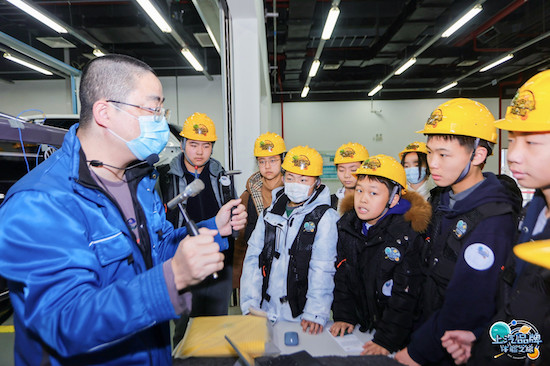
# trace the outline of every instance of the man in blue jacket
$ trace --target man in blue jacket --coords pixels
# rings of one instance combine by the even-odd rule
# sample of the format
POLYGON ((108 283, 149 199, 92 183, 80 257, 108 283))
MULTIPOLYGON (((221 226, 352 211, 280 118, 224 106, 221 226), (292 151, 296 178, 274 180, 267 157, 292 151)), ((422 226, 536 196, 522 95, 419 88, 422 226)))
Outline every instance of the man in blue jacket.
POLYGON ((81 112, 80 125, 73 126, 67 134, 61 149, 15 184, 7 194, 0 211, 0 274, 7 279, 15 312, 15 364, 20 365, 69 365, 112 364, 171 365, 168 321, 189 310, 190 299, 185 290, 223 267, 223 255, 218 251, 228 243, 219 235, 230 235, 232 226, 237 229, 244 227, 246 214, 242 205, 237 208, 232 219, 230 209, 239 203, 237 199, 222 208, 216 217, 201 223, 200 236, 186 237, 186 229, 175 230, 166 220, 162 203, 154 188, 157 173, 152 167, 168 138, 161 84, 150 67, 138 60, 123 55, 110 55, 90 61, 83 73, 80 89, 81 112))
POLYGON ((431 226, 428 232, 430 239, 426 246, 424 257, 424 268, 426 276, 420 326, 412 335, 409 345, 395 355, 396 360, 407 365, 454 365, 453 359, 442 346, 441 338, 446 330, 459 329, 474 330, 488 322, 496 308, 496 294, 499 271, 510 251, 516 229, 516 215, 514 208, 522 205, 514 201, 506 188, 493 173, 481 173, 486 160, 491 153, 497 138, 497 132, 492 114, 484 105, 469 99, 459 98, 444 103, 435 109, 420 133, 428 135, 427 145, 429 166, 434 182, 440 189, 431 190, 433 213, 431 226))

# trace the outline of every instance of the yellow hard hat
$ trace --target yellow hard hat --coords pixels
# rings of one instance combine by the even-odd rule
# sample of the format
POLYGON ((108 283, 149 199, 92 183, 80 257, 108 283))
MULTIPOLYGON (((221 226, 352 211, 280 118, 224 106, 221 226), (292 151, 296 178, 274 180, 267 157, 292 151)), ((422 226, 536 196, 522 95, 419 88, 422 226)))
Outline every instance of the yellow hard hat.
POLYGON ((334 164, 338 164, 354 162, 363 162, 369 155, 367 150, 362 144, 349 142, 344 144, 337 149, 334 160, 334 164))
POLYGON ((494 143, 497 141, 497 130, 494 124, 495 120, 491 112, 481 103, 465 98, 456 98, 442 104, 434 110, 425 124, 424 129, 416 133, 430 134, 462 135, 479 138, 494 143))
POLYGON ((401 164, 394 158, 390 156, 381 154, 368 157, 356 171, 352 173, 354 176, 361 175, 377 176, 389 179, 401 185, 402 188, 406 188, 407 183, 405 170, 401 164))
POLYGON ((513 249, 515 254, 520 258, 524 260, 532 263, 536 265, 550 269, 550 240, 539 240, 537 241, 528 242, 516 245, 513 249))
POLYGON ((546 131, 550 131, 550 69, 537 74, 528 80, 524 85, 520 87, 512 101, 511 105, 507 109, 505 118, 498 121, 495 126, 504 130, 529 132, 546 131))
POLYGON ((323 160, 320 154, 314 149, 307 146, 298 146, 289 150, 284 159, 282 166, 283 169, 292 173, 308 176, 321 176, 323 171, 323 160))
POLYGON ((275 156, 280 154, 286 152, 286 146, 284 141, 280 135, 274 133, 268 132, 261 135, 256 139, 254 146, 254 156, 259 157, 275 156))
POLYGON ((427 154, 427 150, 426 143, 422 142, 415 141, 407 145, 404 150, 402 150, 399 154, 399 158, 402 159, 405 154, 411 152, 418 152, 422 153, 427 154))
POLYGON ((185 120, 180 136, 182 136, 190 140, 193 140, 209 142, 215 142, 217 139, 215 126, 213 121, 206 114, 197 112, 192 115, 185 120))

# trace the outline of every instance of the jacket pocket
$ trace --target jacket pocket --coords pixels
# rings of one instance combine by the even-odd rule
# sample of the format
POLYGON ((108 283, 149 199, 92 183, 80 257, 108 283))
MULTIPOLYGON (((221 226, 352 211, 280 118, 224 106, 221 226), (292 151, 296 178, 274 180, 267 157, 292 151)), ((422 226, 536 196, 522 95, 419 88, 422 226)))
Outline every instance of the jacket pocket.
POLYGON ((124 259, 128 257, 132 254, 132 248, 129 242, 128 237, 127 239, 121 231, 107 236, 91 241, 89 245, 94 251, 102 266, 106 266, 110 264, 124 259))

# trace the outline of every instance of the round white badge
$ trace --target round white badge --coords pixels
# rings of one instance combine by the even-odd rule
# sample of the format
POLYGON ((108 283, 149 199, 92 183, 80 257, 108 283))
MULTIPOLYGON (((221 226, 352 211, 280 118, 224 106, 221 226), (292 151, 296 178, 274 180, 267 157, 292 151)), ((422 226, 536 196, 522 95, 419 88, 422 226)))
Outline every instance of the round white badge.
POLYGON ((471 267, 476 270, 482 271, 488 269, 493 265, 494 261, 494 254, 492 250, 486 245, 481 243, 475 243, 468 246, 465 250, 464 254, 464 258, 467 264, 471 267))
POLYGON ((390 297, 392 292, 393 284, 393 280, 391 279, 384 283, 382 287, 382 291, 383 295, 390 297))
POLYGON ((222 176, 221 176, 219 180, 223 187, 224 186, 229 186, 231 183, 231 181, 229 177, 224 175, 222 176))

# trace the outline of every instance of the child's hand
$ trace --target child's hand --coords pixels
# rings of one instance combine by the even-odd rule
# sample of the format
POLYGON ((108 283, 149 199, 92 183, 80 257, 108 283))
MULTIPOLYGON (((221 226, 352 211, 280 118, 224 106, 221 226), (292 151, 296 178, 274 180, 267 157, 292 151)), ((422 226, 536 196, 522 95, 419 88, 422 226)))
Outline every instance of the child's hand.
POLYGON ((364 350, 362 351, 361 355, 389 355, 390 353, 388 350, 372 341, 368 341, 370 342, 365 343, 363 347, 364 350))
POLYGON ((334 336, 339 336, 337 335, 343 336, 347 333, 352 333, 354 329, 354 325, 344 322, 338 321, 333 324, 330 329, 330 333, 334 336))
POLYGON ((301 325, 304 332, 308 332, 307 331, 309 327, 309 333, 311 334, 315 334, 322 333, 323 331, 323 326, 317 323, 303 319, 302 318, 301 325))

